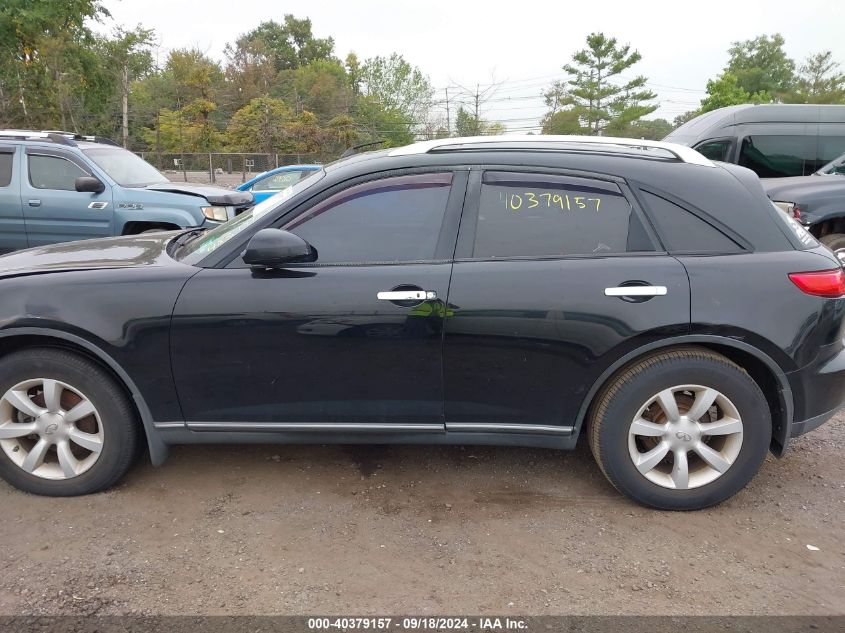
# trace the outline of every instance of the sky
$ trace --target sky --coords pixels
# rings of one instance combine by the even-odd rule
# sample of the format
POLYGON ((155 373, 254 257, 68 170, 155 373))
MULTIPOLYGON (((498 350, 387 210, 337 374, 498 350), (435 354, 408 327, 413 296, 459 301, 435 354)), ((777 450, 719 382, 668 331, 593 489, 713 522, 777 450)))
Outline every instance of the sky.
POLYGON ((222 63, 224 45, 266 20, 282 21, 285 13, 311 18, 315 37, 334 37, 336 55, 342 59, 353 50, 360 59, 397 52, 426 73, 437 90, 435 98, 443 105, 447 87, 453 115, 463 89, 489 89, 490 98, 481 110, 484 119, 502 122, 511 132, 537 131, 544 109, 542 94, 554 80, 567 77, 561 68, 584 46, 587 34, 598 30, 639 51, 643 60, 624 73, 625 78, 645 74, 660 106, 654 115, 670 119, 696 107, 705 93, 706 81, 723 71, 731 42, 777 32, 785 36, 787 53, 800 64, 809 54, 829 49, 845 69, 845 15, 841 0, 711 0, 707 2, 604 0, 600 2, 465 0, 411 2, 400 0, 310 0, 293 3, 277 0, 104 0, 104 5, 113 17, 94 28, 105 32, 119 25, 130 29, 139 24, 155 30, 160 46, 158 53, 162 63, 172 48, 196 47, 222 63))

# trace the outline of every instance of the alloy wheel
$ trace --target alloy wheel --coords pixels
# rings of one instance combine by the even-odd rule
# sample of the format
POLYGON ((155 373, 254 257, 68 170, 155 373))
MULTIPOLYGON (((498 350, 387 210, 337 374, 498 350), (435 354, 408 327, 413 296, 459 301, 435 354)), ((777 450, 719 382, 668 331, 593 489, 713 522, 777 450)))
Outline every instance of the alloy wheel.
POLYGON ((102 421, 91 400, 74 387, 58 380, 45 378, 36 378, 21 382, 9 389, 0 400, 0 446, 8 458, 24 471, 41 478, 55 480, 68 479, 82 474, 94 465, 102 452, 104 437, 102 421))
POLYGON ((743 424, 737 408, 725 395, 714 389, 699 385, 681 385, 666 389, 651 397, 639 410, 629 426, 628 445, 630 456, 637 470, 650 481, 665 488, 690 489, 705 485, 719 478, 731 467, 741 450, 743 437, 743 424))

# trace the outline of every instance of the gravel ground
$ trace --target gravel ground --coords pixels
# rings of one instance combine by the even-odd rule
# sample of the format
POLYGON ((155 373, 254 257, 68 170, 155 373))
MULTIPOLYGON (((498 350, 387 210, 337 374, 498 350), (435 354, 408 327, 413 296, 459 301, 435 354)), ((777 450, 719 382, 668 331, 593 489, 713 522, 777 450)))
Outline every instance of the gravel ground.
POLYGON ((653 512, 626 501, 604 480, 584 443, 573 453, 515 448, 382 446, 199 446, 174 448, 169 461, 158 470, 141 462, 117 488, 98 495, 62 500, 25 495, 0 482, 0 614, 106 615, 111 614, 447 614, 451 613, 542 614, 845 614, 845 461, 845 417, 840 417, 795 442, 784 459, 769 458, 752 484, 733 499, 713 509, 694 513, 653 512))
MULTIPOLYGON (((200 184, 212 184, 208 171, 189 171, 184 174, 180 171, 165 170, 162 173, 173 182, 179 183, 186 182, 200 184)), ((231 174, 225 172, 215 174, 215 184, 224 187, 233 189, 243 183, 255 177, 259 172, 246 173, 245 175, 240 172, 234 172, 231 174)))

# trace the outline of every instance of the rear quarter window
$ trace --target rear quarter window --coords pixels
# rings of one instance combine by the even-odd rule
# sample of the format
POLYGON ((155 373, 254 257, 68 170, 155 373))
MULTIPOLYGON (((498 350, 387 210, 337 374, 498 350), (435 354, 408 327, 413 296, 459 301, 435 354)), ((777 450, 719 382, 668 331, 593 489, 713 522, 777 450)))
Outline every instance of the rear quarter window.
POLYGON ((815 248, 821 245, 812 234, 796 220, 789 216, 772 202, 772 213, 776 221, 781 227, 794 246, 799 249, 804 250, 815 248))
POLYGON ((654 223, 660 237, 668 251, 705 254, 742 252, 743 248, 717 228, 687 209, 663 197, 645 190, 641 190, 648 211, 654 223))

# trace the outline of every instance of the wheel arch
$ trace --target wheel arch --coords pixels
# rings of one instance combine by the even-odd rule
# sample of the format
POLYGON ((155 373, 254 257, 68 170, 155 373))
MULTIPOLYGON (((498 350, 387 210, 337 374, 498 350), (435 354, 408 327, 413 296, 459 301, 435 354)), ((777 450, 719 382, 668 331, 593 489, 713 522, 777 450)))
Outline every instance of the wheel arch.
POLYGON ((134 235, 142 233, 149 230, 160 230, 164 231, 177 230, 185 228, 173 222, 157 221, 150 221, 146 220, 138 221, 132 221, 127 221, 123 226, 122 235, 134 235))
POLYGON ((168 447, 155 429, 151 413, 142 394, 130 377, 115 360, 99 347, 84 338, 67 332, 29 327, 0 331, 0 356, 19 350, 35 347, 53 347, 75 352, 96 363, 110 373, 125 390, 130 397, 142 423, 150 454, 152 464, 158 466, 164 462, 168 454, 168 447))
POLYGON ((769 356, 755 347, 741 341, 726 337, 706 335, 688 335, 655 342, 639 348, 623 356, 606 369, 594 382, 583 401, 576 420, 574 434, 579 436, 592 406, 601 389, 614 377, 630 365, 650 355, 680 347, 696 346, 721 354, 744 369, 760 387, 767 399, 772 417, 772 444, 770 449, 777 457, 782 455, 789 441, 794 409, 793 395, 787 376, 780 366, 769 356))

